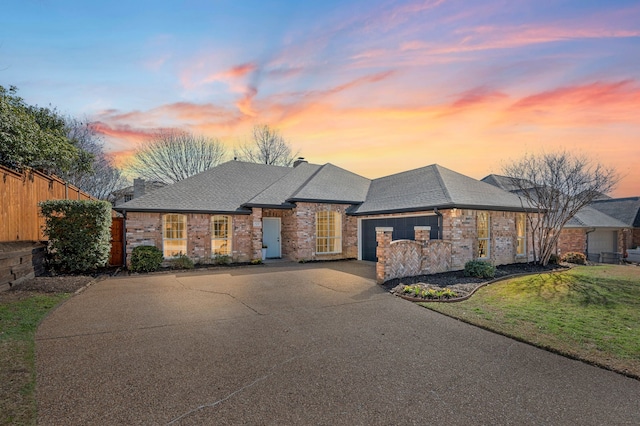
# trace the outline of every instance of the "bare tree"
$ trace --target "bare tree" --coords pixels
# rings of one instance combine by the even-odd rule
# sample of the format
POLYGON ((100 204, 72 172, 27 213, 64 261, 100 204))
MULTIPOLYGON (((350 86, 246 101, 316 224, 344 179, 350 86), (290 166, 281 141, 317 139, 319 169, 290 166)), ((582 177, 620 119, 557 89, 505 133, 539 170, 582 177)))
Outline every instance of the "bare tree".
POLYGON ((128 185, 128 181, 104 151, 104 145, 91 122, 83 121, 68 116, 65 120, 66 133, 68 138, 79 151, 80 160, 78 165, 73 164, 69 171, 60 173, 63 179, 99 199, 113 201, 113 192, 128 185), (83 162, 90 162, 90 170, 83 166, 83 162))
POLYGON ((564 150, 563 152, 537 155, 526 155, 520 160, 503 167, 504 174, 510 178, 512 184, 516 189, 514 193, 519 196, 522 206, 528 210, 527 217, 531 232, 535 262, 544 265, 548 263, 557 243, 562 229, 577 212, 589 204, 596 198, 611 191, 619 181, 619 177, 615 170, 582 156, 574 156, 564 150))
POLYGON ((161 132, 151 140, 140 147, 133 156, 128 167, 131 173, 146 179, 171 184, 206 170, 219 164, 223 161, 226 155, 226 150, 223 144, 214 138, 174 130, 161 132))
POLYGON ((267 125, 255 125, 252 130, 252 141, 234 150, 234 156, 239 160, 272 165, 287 166, 291 166, 298 155, 299 151, 292 153, 292 149, 278 130, 274 129, 267 125))

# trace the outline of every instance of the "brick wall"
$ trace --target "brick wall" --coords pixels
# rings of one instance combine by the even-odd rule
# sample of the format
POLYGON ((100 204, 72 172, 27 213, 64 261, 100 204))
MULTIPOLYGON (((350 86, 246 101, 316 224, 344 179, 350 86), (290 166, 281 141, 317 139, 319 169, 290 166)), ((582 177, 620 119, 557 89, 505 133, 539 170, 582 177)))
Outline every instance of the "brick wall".
POLYGON ((282 246, 283 256, 295 260, 327 260, 357 258, 357 218, 344 214, 349 205, 310 203, 299 202, 294 210, 283 213, 282 228, 282 246), (316 254, 316 212, 328 210, 340 212, 342 221, 342 252, 333 254, 316 254))
MULTIPOLYGON (((152 245, 162 250, 163 246, 162 231, 162 213, 128 212, 126 220, 126 244, 127 262, 129 266, 132 252, 135 247, 142 245, 152 245)), ((186 214, 187 228, 187 255, 195 262, 208 263, 211 258, 211 214, 186 214)), ((236 262, 247 262, 254 258, 258 258, 261 256, 253 256, 251 251, 252 243, 252 226, 251 215, 232 215, 232 260, 236 262)))
POLYGON ((558 240, 556 253, 561 256, 569 252, 586 253, 587 249, 587 235, 584 229, 564 228, 561 232, 558 240))
MULTIPOLYGON (((443 218, 443 224, 442 228, 443 241, 450 241, 452 245, 452 270, 458 270, 463 269, 466 262, 475 259, 478 250, 477 229, 477 210, 463 209, 450 209, 441 211, 443 218)), ((488 261, 495 265, 507 264, 519 262, 526 262, 533 259, 532 247, 529 228, 527 223, 527 256, 516 256, 517 243, 516 218, 517 212, 489 211, 490 234, 489 244, 490 248, 488 261)))
POLYGON ((440 240, 430 240, 430 226, 417 226, 414 228, 415 234, 415 240, 402 240, 392 241, 393 227, 382 227, 376 228, 376 237, 377 245, 376 252, 378 260, 376 264, 376 278, 378 283, 382 283, 391 279, 403 277, 444 272, 451 270, 452 249, 452 242, 440 240))
POLYGON ((631 235, 629 239, 630 243, 629 244, 629 248, 636 248, 640 247, 640 228, 633 228, 631 231, 631 235))

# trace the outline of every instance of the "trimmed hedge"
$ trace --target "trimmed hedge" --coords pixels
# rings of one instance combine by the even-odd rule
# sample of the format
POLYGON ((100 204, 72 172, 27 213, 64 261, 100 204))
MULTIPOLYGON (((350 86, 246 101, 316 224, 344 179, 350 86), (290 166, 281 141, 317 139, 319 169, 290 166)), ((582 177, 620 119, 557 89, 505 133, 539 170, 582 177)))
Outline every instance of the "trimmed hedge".
POLYGON ((133 249, 131 259, 131 264, 130 269, 135 272, 152 272, 159 269, 163 261, 163 252, 155 246, 138 246, 133 249))
POLYGON ((84 272, 106 266, 109 259, 111 246, 110 242, 111 214, 111 203, 104 201, 74 200, 49 200, 38 203, 45 220, 44 234, 48 239, 48 262, 53 269, 60 272, 84 272))

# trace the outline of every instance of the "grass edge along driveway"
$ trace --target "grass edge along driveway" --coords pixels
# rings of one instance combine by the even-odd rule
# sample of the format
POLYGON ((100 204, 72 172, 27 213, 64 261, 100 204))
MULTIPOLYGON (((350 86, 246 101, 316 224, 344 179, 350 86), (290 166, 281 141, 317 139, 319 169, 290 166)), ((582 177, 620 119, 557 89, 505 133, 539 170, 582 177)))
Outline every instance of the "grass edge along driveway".
POLYGON ((8 293, 0 299, 0 424, 36 424, 36 412, 35 389, 36 380, 35 363, 35 335, 37 327, 46 315, 63 301, 71 297, 71 293, 8 293))
POLYGON ((624 265, 599 265, 595 266, 579 266, 567 271, 526 276, 499 282, 481 288, 468 300, 455 303, 419 303, 424 307, 481 327, 560 354, 585 361, 640 380, 640 267, 624 265))

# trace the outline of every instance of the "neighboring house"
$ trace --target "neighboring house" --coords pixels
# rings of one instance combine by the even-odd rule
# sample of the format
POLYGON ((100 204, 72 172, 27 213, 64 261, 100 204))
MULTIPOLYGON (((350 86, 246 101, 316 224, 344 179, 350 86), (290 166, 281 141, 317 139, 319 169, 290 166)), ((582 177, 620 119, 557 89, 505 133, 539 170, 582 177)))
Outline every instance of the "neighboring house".
MULTIPOLYGON (((556 249, 556 254, 561 255, 568 252, 575 252, 584 253, 590 261, 601 262, 617 262, 621 256, 629 246, 627 241, 629 230, 637 215, 640 223, 640 197, 633 199, 619 199, 624 201, 616 203, 611 202, 616 201, 601 193, 591 205, 583 208, 567 223, 561 232, 556 249), (624 210, 624 214, 615 210, 617 209, 624 210)), ((512 178, 493 174, 481 179, 485 182, 515 194, 519 193, 519 186, 513 184, 512 178)))
POLYGON ((627 237, 626 246, 627 249, 640 248, 640 197, 627 197, 625 198, 615 198, 596 200, 590 205, 595 209, 617 219, 625 224, 630 230, 627 237))
POLYGON ((165 183, 157 181, 147 181, 141 178, 135 178, 132 186, 129 186, 116 191, 111 194, 114 200, 114 206, 117 206, 160 188, 161 188, 167 185, 165 183))
POLYGON ((125 215, 127 259, 136 245, 153 245, 162 249, 166 259, 184 253, 196 261, 205 262, 214 257, 224 255, 241 262, 260 258, 263 245, 267 247, 267 257, 301 260, 362 259, 376 261, 376 227, 393 227, 393 239, 414 239, 414 226, 431 226, 430 237, 451 242, 451 269, 462 269, 469 259, 486 259, 498 265, 530 260, 531 255, 526 233, 526 220, 519 200, 515 195, 440 166, 433 165, 377 179, 371 180, 330 164, 320 165, 299 161, 291 168, 235 161, 230 161, 179 182, 115 207, 125 215))
POLYGON ((621 255, 626 249, 625 240, 628 233, 628 225, 587 205, 577 213, 565 226, 561 232, 557 247, 557 254, 561 256, 565 253, 570 252, 584 253, 590 261, 596 262, 615 263, 619 262, 621 255))

